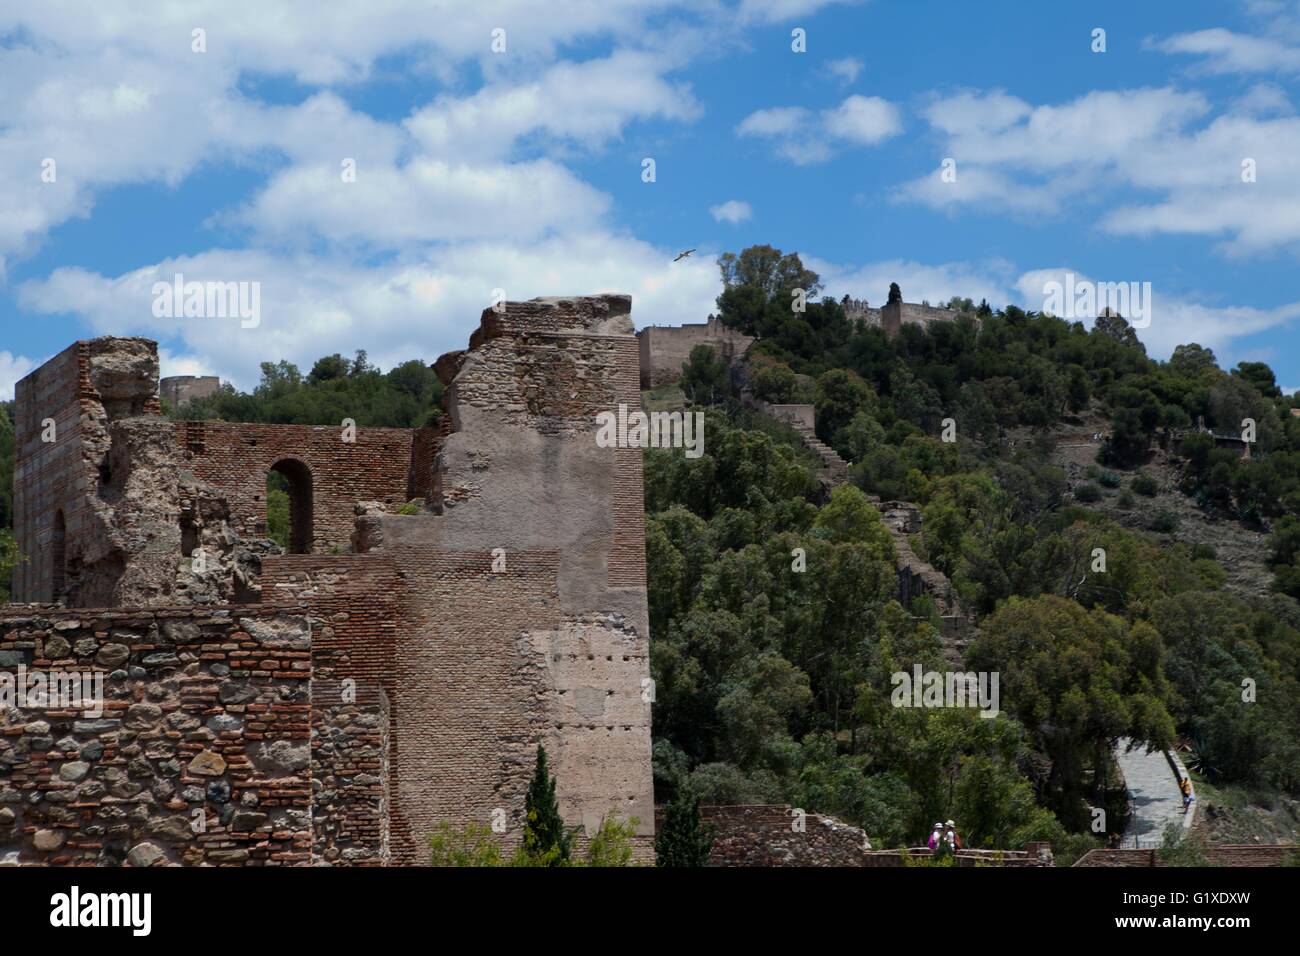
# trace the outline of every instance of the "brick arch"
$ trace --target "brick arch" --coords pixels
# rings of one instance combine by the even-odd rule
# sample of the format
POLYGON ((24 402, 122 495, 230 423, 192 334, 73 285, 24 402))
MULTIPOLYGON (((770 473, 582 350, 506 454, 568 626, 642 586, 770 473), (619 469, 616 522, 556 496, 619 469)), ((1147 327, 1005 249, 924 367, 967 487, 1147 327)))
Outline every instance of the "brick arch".
POLYGON ((284 457, 274 462, 267 472, 277 472, 285 479, 289 486, 290 512, 290 536, 289 547, 290 553, 307 554, 314 550, 314 511, 313 507, 314 481, 312 470, 305 462, 295 457, 284 457))
POLYGON ((349 551, 358 501, 376 501, 395 507, 409 501, 415 432, 409 429, 357 427, 354 442, 343 442, 341 427, 237 423, 208 421, 177 423, 177 441, 186 450, 195 476, 215 489, 228 502, 235 531, 249 539, 266 534, 266 476, 279 462, 290 460, 300 463, 311 475, 311 508, 312 542, 308 552, 349 551))

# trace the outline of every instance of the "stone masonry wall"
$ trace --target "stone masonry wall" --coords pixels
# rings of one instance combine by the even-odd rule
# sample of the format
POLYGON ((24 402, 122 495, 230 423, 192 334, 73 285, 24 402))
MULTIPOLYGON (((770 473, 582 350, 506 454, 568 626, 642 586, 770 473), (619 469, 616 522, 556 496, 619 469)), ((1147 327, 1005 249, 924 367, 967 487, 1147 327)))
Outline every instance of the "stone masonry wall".
POLYGON ((378 685, 334 680, 313 680, 312 736, 313 860, 319 863, 358 865, 385 865, 390 861, 389 838, 389 714, 387 694, 378 685))
POLYGON ((728 361, 743 354, 755 340, 723 325, 720 319, 711 317, 707 323, 685 324, 680 327, 647 327, 638 333, 640 363, 640 388, 656 388, 676 381, 681 377, 682 366, 689 358, 691 352, 697 345, 708 345, 723 359, 728 361))
POLYGON ((20 862, 77 865, 239 864, 244 865, 291 865, 308 863, 311 850, 311 798, 309 784, 310 624, 303 615, 245 608, 95 611, 10 606, 0 611, 0 669, 12 675, 20 664, 30 670, 96 672, 104 676, 104 705, 100 717, 48 706, 0 711, 0 855, 20 862))
POLYGON ((795 819, 792 807, 779 805, 701 807, 701 821, 713 830, 714 840, 710 854, 710 865, 726 867, 815 866, 866 866, 869 843, 864 832, 832 818, 813 813, 806 813, 802 832, 793 829, 795 819))

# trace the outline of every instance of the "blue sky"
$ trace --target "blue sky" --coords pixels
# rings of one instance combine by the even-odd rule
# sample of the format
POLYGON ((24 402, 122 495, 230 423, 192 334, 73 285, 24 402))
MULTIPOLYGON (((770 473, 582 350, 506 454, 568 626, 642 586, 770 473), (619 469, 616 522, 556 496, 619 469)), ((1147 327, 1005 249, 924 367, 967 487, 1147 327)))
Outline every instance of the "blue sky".
POLYGON ((828 291, 880 302, 894 280, 911 302, 956 294, 1042 309, 1044 282, 1067 271, 1096 281, 1152 283, 1152 325, 1139 333, 1157 357, 1190 340, 1213 347, 1223 364, 1267 360, 1287 388, 1300 387, 1300 290, 1292 279, 1300 246, 1300 2, 1275 0, 1133 3, 756 0, 683 4, 660 0, 458 3, 201 2, 120 7, 53 1, 0 7, 0 398, 29 370, 79 337, 140 333, 160 340, 165 374, 213 372, 245 388, 257 383, 258 362, 286 358, 307 366, 321 354, 365 348, 380 366, 462 347, 496 288, 510 297, 630 291, 638 325, 703 321, 719 289, 715 255, 761 241, 799 253, 822 274, 828 291), (260 319, 155 316, 153 284, 186 281, 257 283, 260 319), (955 160, 956 182, 939 177, 944 158, 955 160), (806 53, 792 50, 792 30, 805 31, 806 53), (644 159, 655 160, 655 182, 642 181, 644 159), (1095 28, 1105 29, 1105 52, 1093 52, 1095 28), (355 160, 355 182, 340 175, 344 160, 355 160), (1255 182, 1242 182, 1244 160, 1254 162, 1255 182), (496 28, 504 29, 505 51, 491 49, 496 28))

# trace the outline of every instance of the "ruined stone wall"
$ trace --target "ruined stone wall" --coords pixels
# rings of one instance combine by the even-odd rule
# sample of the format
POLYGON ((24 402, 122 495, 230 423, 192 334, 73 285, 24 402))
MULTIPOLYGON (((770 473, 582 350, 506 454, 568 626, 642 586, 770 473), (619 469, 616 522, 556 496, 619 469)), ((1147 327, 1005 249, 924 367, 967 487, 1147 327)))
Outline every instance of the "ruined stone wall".
POLYGON ((146 604, 166 599, 171 593, 180 555, 179 472, 157 427, 160 408, 154 385, 157 379, 156 344, 140 338, 103 338, 78 342, 21 380, 16 387, 15 535, 22 560, 16 568, 13 595, 20 602, 63 601, 78 606, 146 604))
POLYGON ((792 807, 780 805, 753 806, 701 806, 701 821, 712 829, 714 838, 709 859, 710 866, 731 867, 813 866, 867 866, 869 843, 863 830, 819 814, 808 813, 804 816, 802 832, 792 828, 795 820, 792 807))
POLYGON ((680 378, 683 364, 688 360, 691 352, 697 345, 708 345, 725 361, 744 354, 755 340, 723 325, 720 319, 711 317, 706 323, 686 324, 679 327, 648 327, 638 332, 640 367, 640 387, 648 389, 672 383, 680 378))
POLYGON ((310 735, 310 624, 302 614, 246 608, 93 611, 11 606, 0 610, 0 670, 97 672, 104 675, 104 706, 100 717, 64 708, 30 706, 0 713, 0 855, 22 862, 74 865, 238 864, 288 865, 309 863, 311 850, 310 735))
MULTIPOLYGON (((1271 867, 1292 865, 1292 861, 1300 858, 1300 844, 1277 844, 1273 845, 1207 845, 1203 851, 1208 865, 1218 867, 1271 867)), ((1158 849, 1117 849, 1099 848, 1089 851, 1072 864, 1076 867, 1097 867, 1116 868, 1139 867, 1162 867, 1175 865, 1162 860, 1158 849)))
POLYGON ((204 422, 174 422, 176 442, 193 456, 190 465, 195 475, 218 491, 229 503, 233 527, 242 537, 250 539, 266 536, 266 476, 275 464, 288 460, 304 464, 310 475, 312 551, 348 550, 358 501, 375 501, 397 507, 409 500, 414 433, 410 429, 357 427, 354 443, 343 442, 343 427, 204 422))
MULTIPOLYGON (((81 342, 32 381, 70 407, 66 476, 35 463, 20 482, 31 514, 59 500, 40 484, 52 479, 71 502, 84 501, 123 563, 114 580, 137 582, 133 590, 105 589, 103 604, 127 607, 123 594, 144 592, 154 611, 85 610, 65 628, 126 647, 124 686, 152 723, 70 728, 68 755, 81 752, 80 732, 101 734, 111 760, 126 741, 126 768, 90 769, 116 800, 146 792, 177 819, 151 823, 152 803, 136 813, 140 827, 112 830, 130 849, 160 833, 136 858, 188 862, 306 862, 357 864, 426 862, 428 837, 438 824, 489 823, 498 807, 508 814, 507 846, 522 836, 524 796, 539 743, 547 746, 565 820, 582 827, 579 847, 607 815, 638 819, 637 855, 651 859, 653 834, 648 645, 641 449, 598 446, 597 413, 639 407, 638 348, 625 295, 515 302, 485 313, 468 350, 439 359, 437 370, 450 381, 446 419, 420 430, 358 428, 356 444, 341 442, 341 428, 165 421, 157 416, 156 346, 141 339, 81 342), (184 554, 265 533, 265 472, 286 458, 301 463, 310 479, 314 554, 222 556, 217 585, 188 568, 184 554), (211 808, 221 826, 189 844, 177 821, 198 802, 226 805, 235 799, 240 816, 211 808), (314 632, 293 645, 266 645, 260 619, 283 621, 306 613, 314 632), (291 767, 282 782, 267 774, 260 747, 282 729, 291 767), (174 751, 214 750, 200 763, 236 791, 233 799, 187 762, 173 772, 174 751), (204 601, 232 591, 255 603, 236 609, 157 606, 204 601), (225 690, 256 661, 259 697, 225 690), (202 633, 192 641, 176 638, 172 617, 189 621, 202 633), (394 506, 414 497, 428 505, 419 514, 393 514, 394 506), (269 709, 273 698, 296 705, 294 722, 269 709), (86 439, 87 407, 101 424, 86 439), (193 717, 190 694, 206 708, 193 717)), ((52 824, 87 862, 105 830, 79 809, 52 824)), ((48 447, 31 453, 57 465, 48 447)), ((26 608, 11 613, 72 615, 26 608)), ((53 853, 58 833, 40 840, 53 853)))

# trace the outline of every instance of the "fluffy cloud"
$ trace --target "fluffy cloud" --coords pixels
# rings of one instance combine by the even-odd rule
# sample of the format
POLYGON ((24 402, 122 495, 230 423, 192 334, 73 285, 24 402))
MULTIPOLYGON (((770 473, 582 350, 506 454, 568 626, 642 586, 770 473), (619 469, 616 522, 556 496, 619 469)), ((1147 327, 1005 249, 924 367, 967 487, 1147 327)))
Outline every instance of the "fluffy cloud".
POLYGON ((1155 48, 1165 53, 1198 55, 1205 58, 1204 67, 1213 72, 1226 73, 1300 72, 1300 49, 1275 39, 1235 33, 1221 27, 1176 35, 1155 43, 1155 48))
POLYGON ((670 83, 662 75, 673 63, 664 57, 640 51, 622 50, 602 59, 554 65, 532 82, 491 84, 468 97, 444 96, 414 114, 404 123, 424 150, 434 155, 470 159, 505 155, 518 139, 533 133, 593 149, 621 135, 624 126, 633 119, 658 118, 681 121, 696 119, 702 112, 687 86, 670 83))
POLYGON ((746 117, 737 127, 738 135, 772 140, 777 154, 799 165, 806 165, 825 161, 834 155, 836 146, 875 145, 898 134, 902 129, 901 115, 895 105, 881 98, 852 95, 836 106, 816 113, 804 107, 777 107, 758 110, 746 117))
MULTIPOLYGON (((1232 344, 1236 340, 1256 333, 1289 325, 1300 318, 1300 301, 1268 309, 1229 305, 1223 306, 1197 301, 1186 296, 1164 294, 1158 283, 1152 283, 1149 326, 1137 330, 1137 335, 1153 357, 1167 359, 1178 344, 1196 343, 1214 350, 1224 368, 1239 361, 1232 344)), ((1046 299, 1044 288, 1049 281, 1065 283, 1066 272, 1073 272, 1076 286, 1083 281, 1127 282, 1139 280, 1136 276, 1114 276, 1098 280, 1076 270, 1054 268, 1029 271, 1020 276, 1015 284, 1020 301, 1026 309, 1043 310, 1046 299)), ((1079 318, 1089 327, 1093 324, 1090 319, 1079 318)))
POLYGON ((849 57, 830 61, 826 67, 829 74, 844 85, 850 85, 856 81, 864 66, 863 60, 856 58, 849 57))
POLYGON ((709 210, 715 221, 736 224, 742 223, 752 218, 752 209, 747 202, 736 200, 730 200, 720 204, 711 206, 709 210))
POLYGON ((1300 244, 1300 119, 1278 114, 1287 103, 1268 87, 1254 89, 1239 111, 1223 113, 1196 129, 1211 108, 1203 95, 1166 87, 1089 94, 1057 106, 1035 106, 999 91, 980 93, 966 91, 934 101, 924 112, 933 130, 944 138, 944 153, 957 161, 957 181, 945 183, 936 172, 903 185, 900 195, 938 209, 969 205, 1037 215, 1062 212, 1068 201, 1090 202, 1126 188, 1157 195, 1153 201, 1122 201, 1097 218, 1103 230, 1125 234, 1187 233, 1223 237, 1223 250, 1234 255, 1300 244), (1244 163, 1257 172, 1253 183, 1243 179, 1244 163))
POLYGON ((0 351, 0 401, 13 400, 15 384, 39 364, 24 356, 15 355, 8 351, 0 351))
POLYGON ((170 355, 184 356, 185 374, 217 374, 245 388, 257 383, 259 361, 285 358, 306 366, 323 354, 351 351, 364 343, 372 360, 384 367, 415 357, 431 361, 443 352, 464 347, 496 288, 518 299, 544 295, 622 292, 633 295, 633 317, 638 324, 676 325, 709 312, 721 284, 711 255, 673 263, 671 253, 628 237, 596 232, 523 244, 499 240, 442 245, 435 255, 373 266, 357 266, 351 259, 283 255, 254 250, 216 251, 168 260, 118 276, 105 276, 79 268, 56 269, 48 278, 23 284, 18 291, 20 306, 35 314, 74 314, 99 334, 143 334, 165 342, 170 355), (152 284, 171 281, 178 272, 188 281, 260 282, 261 324, 245 330, 238 319, 154 317, 152 284))
POLYGON ((393 249, 413 243, 513 236, 523 242, 556 230, 572 231, 592 228, 609 208, 609 198, 551 160, 470 165, 420 157, 401 167, 359 165, 354 182, 344 182, 337 166, 295 166, 276 176, 239 219, 255 227, 265 240, 292 242, 296 236, 393 249))

